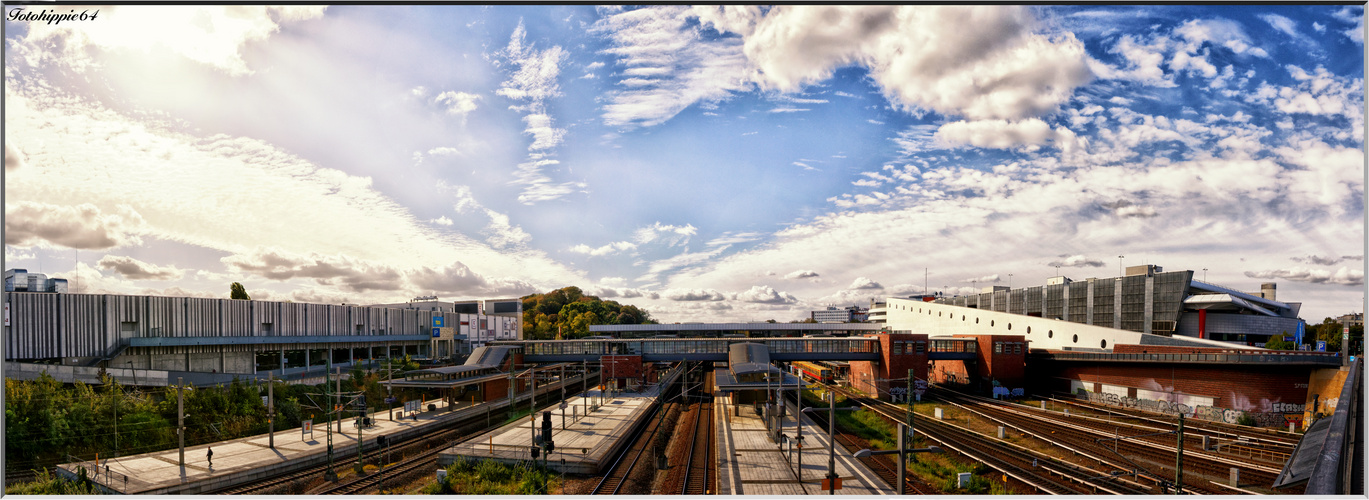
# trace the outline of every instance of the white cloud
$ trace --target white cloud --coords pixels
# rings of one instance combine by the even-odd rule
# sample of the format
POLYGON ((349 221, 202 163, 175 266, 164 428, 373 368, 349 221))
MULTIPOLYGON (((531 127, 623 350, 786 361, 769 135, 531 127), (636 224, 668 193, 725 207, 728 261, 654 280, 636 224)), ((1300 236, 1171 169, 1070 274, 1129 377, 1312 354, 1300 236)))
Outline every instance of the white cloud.
POLYGON ((627 77, 616 82, 622 89, 610 93, 603 109, 604 124, 629 128, 655 126, 667 121, 691 105, 714 103, 729 98, 732 92, 744 90, 750 86, 745 82, 745 58, 742 54, 740 41, 733 38, 703 37, 698 26, 690 24, 690 16, 698 14, 683 6, 658 6, 632 10, 605 16, 592 27, 591 32, 606 35, 611 46, 601 52, 616 57, 616 63, 627 77))
POLYGON ((512 226, 508 215, 487 209, 486 214, 490 219, 489 223, 481 232, 487 236, 487 242, 494 248, 502 248, 521 247, 531 241, 532 237, 518 226, 512 226))
POLYGON ((850 290, 877 289, 883 289, 882 285, 866 277, 857 277, 847 288, 850 290))
POLYGON ((134 280, 175 280, 184 277, 184 271, 173 266, 160 266, 148 263, 126 256, 106 255, 98 261, 97 265, 103 269, 116 271, 127 279, 134 280))
POLYGON ((1286 17, 1276 14, 1262 14, 1257 17, 1265 21, 1277 30, 1295 38, 1301 37, 1296 28, 1296 22, 1286 17))
POLYGON ((586 254, 592 256, 601 256, 635 250, 638 245, 625 241, 619 241, 602 246, 597 248, 593 248, 583 244, 576 245, 567 250, 572 252, 586 254))
POLYGON ((1333 17, 1341 21, 1354 24, 1351 28, 1341 31, 1341 33, 1357 44, 1363 45, 1364 41, 1364 17, 1363 6, 1346 6, 1333 14, 1333 17))
POLYGON ((102 210, 94 204, 60 205, 28 201, 11 202, 7 200, 5 210, 5 244, 23 247, 36 245, 46 247, 58 246, 79 249, 95 250, 142 244, 139 234, 145 231, 145 223, 139 213, 124 204, 111 211, 102 210))
POLYGON ((798 279, 815 278, 819 276, 819 273, 810 269, 803 270, 797 270, 790 273, 784 276, 784 279, 798 279))
POLYGON ((1363 261, 1363 255, 1354 256, 1328 257, 1323 257, 1316 255, 1309 255, 1305 257, 1293 257, 1289 259, 1301 263, 1320 265, 1327 266, 1334 265, 1344 261, 1350 260, 1363 261))
POLYGON ((989 275, 972 278, 961 280, 962 283, 997 283, 1002 281, 998 273, 989 275))
POLYGON ((935 139, 950 146, 969 145, 974 147, 1003 149, 1026 146, 1054 145, 1064 151, 1073 151, 1083 141, 1067 128, 1052 128, 1041 119, 1032 118, 1019 121, 994 120, 958 121, 942 125, 935 134, 935 139))
POLYGON ((663 243, 670 247, 686 244, 692 236, 697 233, 697 229, 691 224, 686 224, 682 226, 663 224, 658 221, 650 225, 639 228, 634 231, 634 240, 639 244, 646 244, 656 242, 663 243))
POLYGON ((721 236, 708 241, 706 245, 711 247, 725 245, 731 245, 749 242, 758 240, 764 237, 763 233, 755 232, 741 232, 739 233, 725 233, 721 236))
POLYGON ((429 222, 435 224, 445 226, 451 226, 455 223, 453 221, 445 216, 441 216, 434 219, 429 219, 429 222))
POLYGON ((531 284, 518 279, 504 278, 491 279, 474 272, 462 262, 456 262, 450 265, 431 269, 425 266, 405 273, 405 277, 421 290, 440 294, 475 297, 521 296, 537 292, 537 288, 531 284))
POLYGON ((766 86, 789 92, 826 79, 838 68, 855 64, 869 68, 871 76, 891 101, 902 106, 977 119, 1016 119, 1048 113, 1067 100, 1075 88, 1091 79, 1082 43, 1068 33, 1048 35, 1031 32, 1037 26, 1028 9, 1014 6, 779 6, 752 20, 753 31, 735 26, 745 37, 745 53, 757 72, 755 79, 766 86), (962 27, 977 26, 973 31, 962 27))
POLYGON ((669 300, 678 301, 722 301, 727 299, 720 291, 712 289, 668 289, 661 294, 669 300))
POLYGON ((431 156, 457 155, 460 152, 457 149, 448 147, 438 147, 429 150, 427 154, 431 156))
POLYGON ((529 146, 529 159, 517 166, 512 183, 524 186, 518 201, 526 205, 558 199, 586 186, 582 181, 555 182, 543 169, 561 163, 546 156, 563 141, 566 131, 555 127, 553 118, 547 113, 546 100, 561 96, 558 83, 561 63, 569 56, 559 45, 540 51, 527 42, 526 30, 521 18, 506 47, 497 54, 516 68, 502 84, 495 94, 523 104, 514 104, 510 109, 526 113, 523 119, 525 126, 524 133, 533 137, 533 141, 529 146))
POLYGON ((1312 22, 1312 26, 1315 31, 1319 33, 1324 33, 1326 30, 1326 26, 1322 24, 1317 22, 1312 22))
POLYGON ((1087 258, 1085 255, 1080 254, 1076 255, 1060 255, 1061 259, 1053 261, 1046 265, 1056 267, 1101 267, 1105 265, 1103 261, 1087 258))
POLYGON ((1352 286, 1364 286, 1364 275, 1362 270, 1343 267, 1333 273, 1329 271, 1318 269, 1311 269, 1300 267, 1291 267, 1293 268, 1258 271, 1246 271, 1244 275, 1251 278, 1264 279, 1272 279, 1279 278, 1291 281, 1304 282, 1316 284, 1330 284, 1352 286))
POLYGON ((481 95, 462 92, 451 91, 447 91, 440 94, 434 99, 434 103, 445 106, 447 113, 455 116, 459 116, 464 120, 469 113, 477 109, 477 101, 482 98, 481 95))
POLYGON ((745 291, 738 294, 736 299, 744 302, 768 304, 794 304, 798 302, 797 298, 785 292, 778 292, 769 286, 761 285, 756 285, 745 291))
POLYGON ((89 51, 96 50, 105 52, 126 51, 135 52, 166 51, 220 70, 233 77, 254 74, 243 58, 244 49, 248 44, 262 42, 281 29, 283 24, 315 19, 323 16, 326 6, 229 6, 182 6, 101 6, 99 22, 69 23, 28 23, 28 32, 23 41, 31 65, 38 66, 42 59, 54 57, 80 71, 95 63, 89 51))

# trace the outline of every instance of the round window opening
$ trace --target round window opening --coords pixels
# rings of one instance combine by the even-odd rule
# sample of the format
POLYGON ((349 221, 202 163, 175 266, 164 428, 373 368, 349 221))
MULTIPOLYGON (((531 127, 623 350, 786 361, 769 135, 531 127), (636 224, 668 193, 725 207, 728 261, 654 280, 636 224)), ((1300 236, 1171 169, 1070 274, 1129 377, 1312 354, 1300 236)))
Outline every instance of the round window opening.
POLYGON ((1048 330, 1048 338, 1053 338, 1053 330, 1048 330))
POLYGON ((1073 342, 1076 343, 1078 342, 1078 335, 1076 334, 1074 335, 1073 336, 1073 342))
POLYGON ((991 320, 990 325, 992 327, 994 326, 995 322, 996 321, 991 320))
POLYGON ((1107 346, 1107 341, 1105 340, 1101 340, 1100 343, 1100 347, 1102 348, 1106 348, 1107 346))
POLYGON ((1026 330, 1026 333, 1030 334, 1031 332, 1031 328, 1029 325, 1026 330))
POLYGON ((1007 330, 1011 330, 1012 328, 1012 326, 1010 322, 1008 325, 1007 323, 1007 330))
POLYGON ((938 317, 941 317, 942 315, 942 313, 940 312, 938 312, 938 317))
POLYGON ((979 318, 976 318, 976 322, 974 323, 978 324, 979 322, 979 318))
POLYGON ((966 316, 964 315, 962 315, 962 321, 965 321, 966 320, 966 316))

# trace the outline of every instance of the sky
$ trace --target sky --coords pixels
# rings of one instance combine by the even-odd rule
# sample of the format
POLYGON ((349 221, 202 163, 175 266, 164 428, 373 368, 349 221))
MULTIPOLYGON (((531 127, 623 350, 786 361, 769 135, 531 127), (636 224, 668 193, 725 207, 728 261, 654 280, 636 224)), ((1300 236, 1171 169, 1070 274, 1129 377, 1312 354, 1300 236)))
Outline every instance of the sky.
POLYGON ((1119 276, 1121 266, 1152 264, 1246 292, 1277 282, 1279 300, 1303 303, 1301 317, 1312 322, 1363 309, 1365 236, 1364 15, 1361 5, 780 6, 247 6, 59 6, 51 9, 79 17, 53 22, 11 4, 5 18, 4 157, 5 265, 69 280, 70 292, 227 297, 230 283, 241 282, 254 299, 323 303, 395 303, 430 294, 445 300, 516 297, 573 285, 600 297, 643 307, 661 322, 798 320, 825 306, 869 305, 869 299, 932 292, 969 293, 986 286, 1036 286, 1059 274, 1076 280, 1119 276))

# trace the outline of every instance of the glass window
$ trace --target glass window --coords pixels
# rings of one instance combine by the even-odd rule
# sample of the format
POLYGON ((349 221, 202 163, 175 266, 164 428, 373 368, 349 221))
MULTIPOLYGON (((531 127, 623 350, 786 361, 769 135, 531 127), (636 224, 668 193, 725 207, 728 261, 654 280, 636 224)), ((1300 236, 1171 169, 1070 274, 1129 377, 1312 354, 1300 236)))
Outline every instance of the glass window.
POLYGON ((1003 352, 1002 343, 996 342, 994 344, 994 354, 998 354, 1003 352))
POLYGON ((894 341, 892 346, 892 350, 891 355, 903 355, 903 341, 894 341))
POLYGON ((925 343, 923 342, 916 342, 915 345, 916 353, 919 354, 923 354, 925 350, 925 343))

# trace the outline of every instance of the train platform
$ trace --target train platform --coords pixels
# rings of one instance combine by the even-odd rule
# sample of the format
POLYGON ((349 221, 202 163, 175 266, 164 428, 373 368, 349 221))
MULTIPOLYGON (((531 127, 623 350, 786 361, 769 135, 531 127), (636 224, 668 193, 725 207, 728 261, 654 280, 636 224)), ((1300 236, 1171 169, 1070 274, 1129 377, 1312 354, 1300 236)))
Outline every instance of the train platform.
POLYGON ((531 459, 533 434, 541 432, 542 412, 552 411, 553 434, 552 438, 555 448, 546 462, 549 469, 568 474, 595 475, 608 468, 616 454, 644 421, 660 394, 661 388, 669 386, 679 372, 678 368, 662 378, 663 382, 644 388, 638 392, 601 392, 595 389, 567 398, 564 406, 559 404, 537 409, 535 423, 526 417, 492 431, 481 434, 451 447, 439 454, 438 465, 444 467, 463 457, 469 460, 491 459, 506 463, 517 463, 531 459))
MULTIPOLYGON (((285 472, 291 472, 327 463, 327 430, 322 422, 316 420, 311 433, 306 434, 298 427, 274 432, 275 449, 269 447, 270 433, 232 440, 186 447, 184 469, 179 464, 179 450, 174 449, 102 460, 97 464, 92 461, 68 463, 57 466, 57 474, 74 479, 83 466, 101 490, 118 494, 203 494, 250 483, 285 472), (211 447, 213 451, 212 468, 207 459, 207 452, 211 447)), ((373 425, 362 429, 360 434, 367 448, 373 448, 376 436, 385 435, 392 440, 404 440, 432 432, 431 428, 440 427, 453 420, 464 420, 483 414, 492 414, 494 418, 501 418, 509 401, 505 398, 487 402, 459 401, 450 410, 444 400, 428 400, 414 418, 402 418, 397 408, 392 421, 388 411, 372 413, 373 425)), ((352 416, 343 419, 341 433, 336 422, 332 423, 335 467, 349 468, 356 462, 358 431, 352 416)), ((540 396, 561 390, 558 382, 537 390, 540 396)), ((525 392, 517 396, 520 403, 528 400, 525 392)), ((579 383, 579 377, 567 379, 566 383, 579 383)))
MULTIPOLYGON (((812 420, 804 416, 802 425, 803 447, 802 451, 777 444, 769 439, 763 420, 750 405, 734 406, 727 395, 715 398, 716 440, 719 495, 829 495, 820 485, 828 473, 829 439, 824 428, 818 428, 812 420)), ((838 444, 835 449, 835 471, 840 478, 841 488, 834 491, 838 495, 895 495, 894 490, 838 444)), ((783 433, 792 437, 798 429, 794 404, 789 406, 781 425, 783 433)))

